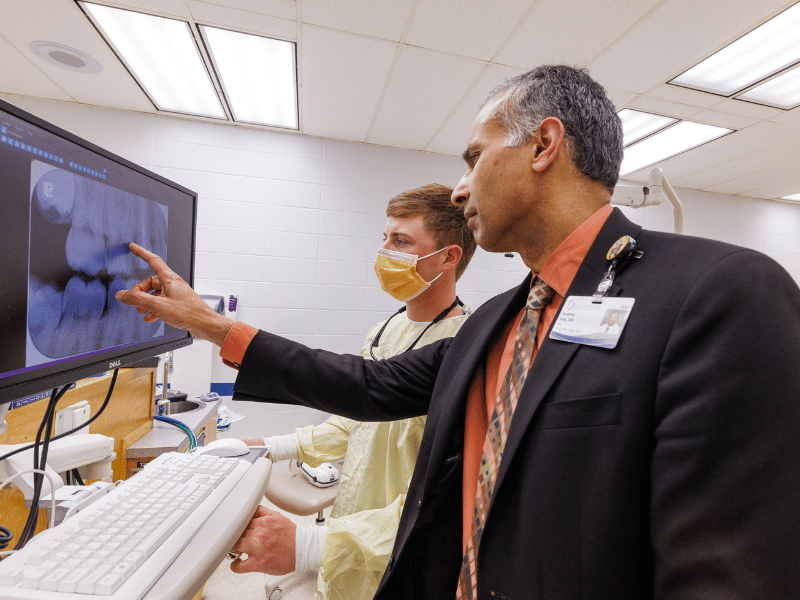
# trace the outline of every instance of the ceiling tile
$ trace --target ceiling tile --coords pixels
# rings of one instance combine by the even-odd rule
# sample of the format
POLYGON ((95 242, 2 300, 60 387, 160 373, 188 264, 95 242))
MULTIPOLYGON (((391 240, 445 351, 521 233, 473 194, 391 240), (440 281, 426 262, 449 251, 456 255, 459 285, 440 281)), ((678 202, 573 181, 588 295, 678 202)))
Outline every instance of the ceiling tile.
POLYGON ((394 58, 397 46, 391 43, 305 25, 302 29, 303 51, 301 55, 302 75, 300 88, 302 124, 303 132, 310 135, 355 141, 364 141, 369 129, 394 58))
POLYGON ((689 89, 674 85, 668 84, 660 85, 649 91, 645 95, 671 101, 703 108, 709 108, 725 99, 721 96, 689 89))
POLYGON ((658 4, 658 0, 644 0, 637 2, 626 0, 607 0, 603 2, 584 0, 565 2, 558 0, 543 0, 536 5, 495 58, 495 62, 510 65, 527 70, 541 64, 587 64, 649 11, 654 6, 658 4))
POLYGON ((478 112, 478 106, 480 102, 489 91, 505 77, 518 75, 525 72, 521 69, 497 65, 490 65, 481 75, 446 121, 442 127, 425 149, 435 152, 460 156, 465 148, 472 126, 474 119, 478 112))
POLYGON ((770 118, 769 120, 773 122, 780 123, 797 127, 800 127, 800 107, 787 111, 781 111, 781 113, 770 118))
POLYGON ((659 114, 681 118, 688 118, 700 111, 697 107, 659 99, 646 96, 640 96, 627 104, 627 107, 638 109, 659 114))
POLYGON ((712 125, 734 129, 743 129, 753 125, 759 121, 753 118, 712 110, 704 110, 691 116, 691 120, 712 125))
POLYGON ((0 91, 5 93, 67 101, 74 100, 55 84, 43 73, 32 65, 31 60, 21 54, 10 44, 0 37, 0 91))
POLYGON ((747 174, 760 172, 771 168, 776 165, 784 165, 800 154, 800 136, 785 142, 748 153, 743 156, 677 179, 673 183, 679 186, 697 189, 704 189, 733 180, 747 174))
POLYGON ((481 2, 465 2, 461 0, 420 0, 413 18, 412 24, 404 41, 411 45, 489 61, 514 30, 533 2, 529 0, 485 0, 481 2))
POLYGON ((297 4, 292 0, 196 0, 199 2, 261 14, 284 19, 293 20, 297 20, 297 4))
POLYGON ((394 0, 390 2, 376 2, 372 0, 342 0, 335 2, 328 0, 302 0, 302 23, 354 33, 391 41, 399 42, 404 31, 414 0, 394 0))
POLYGON ((741 176, 722 183, 704 188, 708 191, 731 194, 745 194, 749 191, 784 182, 784 181, 796 178, 796 174, 800 171, 800 161, 795 160, 785 164, 779 164, 763 170, 751 173, 745 176, 741 176))
POLYGON ((784 110, 735 99, 725 99, 721 102, 714 106, 714 110, 727 112, 738 115, 760 119, 768 119, 785 112, 784 110))
POLYGON ((154 112, 153 105, 77 5, 71 2, 32 3, 27 0, 3 0, 4 12, 0 31, 9 42, 57 85, 73 98, 82 103, 145 112, 154 112), (104 67, 101 72, 89 75, 60 68, 47 62, 35 54, 29 47, 30 41, 44 40, 58 43, 82 51, 95 59, 104 67))
POLYGON ((605 90, 607 95, 614 105, 618 112, 627 106, 633 100, 638 97, 638 94, 633 93, 606 87, 605 90))
POLYGON ((281 19, 269 16, 219 6, 195 0, 188 0, 187 4, 194 20, 198 23, 244 32, 276 37, 281 39, 296 40, 298 25, 296 20, 281 19))
POLYGON ((750 0, 667 0, 590 65, 593 72, 604 85, 635 92, 643 93, 650 89, 671 79, 717 49, 725 45, 783 7, 785 0, 765 0, 755 3, 750 0))
POLYGON ((795 178, 779 183, 765 186, 761 188, 748 191, 745 195, 752 197, 768 199, 771 198, 779 198, 790 195, 797 194, 800 189, 800 178, 795 178))
POLYGON ((473 84, 485 66, 482 61, 405 46, 402 50, 393 73, 368 140, 372 143, 416 149, 424 148, 450 113, 473 84))

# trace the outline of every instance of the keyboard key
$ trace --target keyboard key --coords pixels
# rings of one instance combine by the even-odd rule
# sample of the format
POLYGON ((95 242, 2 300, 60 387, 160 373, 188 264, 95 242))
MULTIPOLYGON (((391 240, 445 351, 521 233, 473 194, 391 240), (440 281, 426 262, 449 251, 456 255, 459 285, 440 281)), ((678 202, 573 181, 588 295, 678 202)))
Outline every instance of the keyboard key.
POLYGON ((23 576, 21 582, 21 587, 31 589, 38 589, 40 581, 44 579, 47 575, 47 571, 33 567, 27 567, 23 569, 23 576))
POLYGON ((23 568, 8 568, 0 571, 0 586, 6 586, 10 587, 15 585, 22 580, 23 576, 23 568))
POLYGON ((109 563, 104 563, 92 570, 78 583, 76 591, 79 593, 88 594, 93 594, 97 584, 111 569, 113 565, 109 563))
POLYGON ((91 572, 89 568, 82 567, 74 570, 67 576, 62 579, 59 583, 57 591, 67 593, 73 593, 77 591, 78 583, 91 572))
POLYGON ((45 577, 41 581, 39 585, 39 589, 45 591, 56 591, 58 586, 59 582, 69 574, 69 569, 65 568, 58 568, 51 572, 45 577))
POLYGON ((93 592, 96 595, 111 595, 124 583, 124 579, 119 574, 107 574, 98 581, 93 592))
POLYGON ((50 556, 50 552, 46 549, 36 549, 28 552, 25 561, 26 565, 36 566, 40 565, 50 556))

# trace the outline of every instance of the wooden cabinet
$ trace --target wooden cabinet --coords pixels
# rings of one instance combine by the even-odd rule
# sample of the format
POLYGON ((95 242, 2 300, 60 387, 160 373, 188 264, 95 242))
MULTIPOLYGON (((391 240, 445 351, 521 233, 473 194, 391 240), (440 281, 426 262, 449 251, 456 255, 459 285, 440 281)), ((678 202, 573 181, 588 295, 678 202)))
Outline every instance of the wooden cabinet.
MULTIPOLYGON (((129 368, 120 369, 112 396, 107 407, 97 420, 90 424, 85 432, 102 434, 114 438, 114 449, 116 456, 112 466, 114 480, 125 479, 127 475, 126 449, 153 428, 153 420, 156 368, 129 368)), ((8 425, 6 433, 0 436, 0 444, 13 444, 33 441, 41 423, 48 400, 44 399, 9 411, 5 419, 8 425)), ((88 400, 93 417, 102 405, 107 395, 112 376, 110 372, 102 376, 82 380, 59 401, 56 410, 84 400, 88 400)), ((17 488, 0 490, 0 524, 10 529, 17 539, 27 519, 28 509, 24 508, 23 495, 17 488)), ((46 510, 40 509, 38 531, 44 530, 46 521, 46 510)), ((17 542, 12 541, 11 548, 17 542)))

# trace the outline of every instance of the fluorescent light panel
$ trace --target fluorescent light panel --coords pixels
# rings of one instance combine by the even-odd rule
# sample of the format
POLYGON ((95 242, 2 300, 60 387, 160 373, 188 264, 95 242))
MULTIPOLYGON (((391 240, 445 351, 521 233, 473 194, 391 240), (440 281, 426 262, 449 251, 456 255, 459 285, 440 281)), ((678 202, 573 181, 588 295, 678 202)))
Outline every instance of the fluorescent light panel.
POLYGON ((687 121, 683 121, 666 129, 660 133, 654 135, 625 149, 620 175, 623 176, 701 145, 731 132, 733 130, 687 121))
MULTIPOLYGON (((737 98, 788 110, 800 105, 800 68, 796 68, 772 79, 738 96, 737 98)), ((800 43, 800 37, 797 42, 800 43)))
POLYGON ((782 197, 782 199, 796 201, 800 202, 800 193, 792 195, 782 197))
POLYGON ((677 119, 625 108, 617 113, 622 121, 624 145, 627 146, 677 121, 677 119))
POLYGON ((190 30, 186 22, 83 2, 82 5, 91 16, 151 97, 156 106, 162 110, 225 119, 227 118, 190 30))
POLYGON ((797 34, 800 29, 800 3, 794 5, 680 75, 670 82, 696 89, 729 96, 776 72, 781 70, 800 60, 800 45, 797 34))
POLYGON ((205 26, 200 27, 236 121, 298 129, 295 54, 294 43, 205 26))

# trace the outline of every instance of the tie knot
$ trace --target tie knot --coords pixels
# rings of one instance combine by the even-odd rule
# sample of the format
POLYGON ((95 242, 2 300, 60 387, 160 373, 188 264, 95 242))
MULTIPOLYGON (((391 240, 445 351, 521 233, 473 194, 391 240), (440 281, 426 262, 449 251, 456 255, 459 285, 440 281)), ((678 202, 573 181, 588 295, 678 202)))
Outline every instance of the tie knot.
POLYGON ((540 309, 550 302, 554 294, 554 290, 551 286, 541 279, 537 277, 532 287, 527 299, 526 308, 536 310, 540 309))

